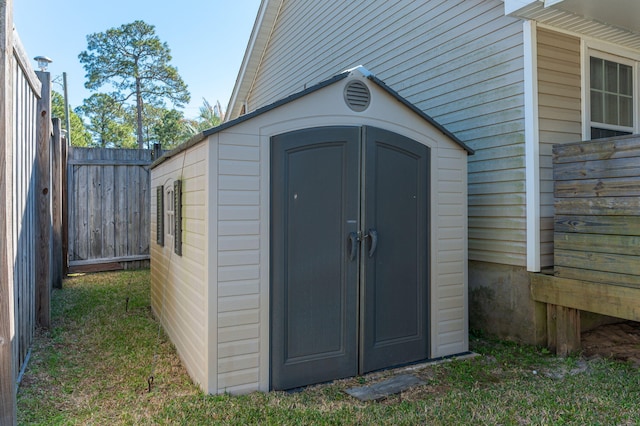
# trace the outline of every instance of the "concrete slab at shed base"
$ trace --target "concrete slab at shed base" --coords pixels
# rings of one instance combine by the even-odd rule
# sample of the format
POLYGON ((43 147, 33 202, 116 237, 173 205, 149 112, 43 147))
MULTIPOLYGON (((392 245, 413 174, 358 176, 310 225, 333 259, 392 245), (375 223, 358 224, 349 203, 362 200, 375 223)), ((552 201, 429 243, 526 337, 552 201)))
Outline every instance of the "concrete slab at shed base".
POLYGON ((425 384, 426 382, 413 375, 407 374, 402 374, 404 375, 395 376, 387 380, 368 386, 347 389, 345 392, 354 397, 362 401, 369 401, 382 399, 386 397, 403 391, 412 387, 425 384))
MULTIPOLYGON (((394 376, 386 380, 371 385, 347 389, 346 393, 362 401, 373 401, 383 399, 387 397, 401 392, 416 386, 426 384, 426 382, 414 375, 405 373, 394 376)), ((438 360, 430 361, 397 370, 398 372, 415 371, 433 365, 453 360, 464 360, 474 358, 478 354, 472 353, 462 355, 438 360)))

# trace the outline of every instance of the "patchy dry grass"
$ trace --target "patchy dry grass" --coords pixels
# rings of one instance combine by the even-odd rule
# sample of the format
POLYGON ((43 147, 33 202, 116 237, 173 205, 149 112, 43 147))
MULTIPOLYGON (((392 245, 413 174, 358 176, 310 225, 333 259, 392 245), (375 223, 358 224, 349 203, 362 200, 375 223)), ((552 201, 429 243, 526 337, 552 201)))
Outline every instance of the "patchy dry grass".
POLYGON ((294 394, 281 392, 257 393, 244 396, 204 395, 192 384, 172 346, 163 333, 158 334, 158 326, 149 309, 148 271, 127 271, 79 276, 65 281, 63 289, 53 293, 53 328, 36 336, 31 360, 18 394, 19 423, 47 425, 162 424, 202 425, 211 424, 431 424, 436 425, 471 424, 640 424, 640 374, 637 368, 625 363, 597 358, 556 358, 543 349, 472 337, 472 349, 481 355, 473 359, 411 368, 426 384, 378 402, 359 402, 343 392, 347 388, 376 382, 396 372, 386 371, 311 387, 294 394), (155 379, 151 394, 146 381, 153 369, 155 379))

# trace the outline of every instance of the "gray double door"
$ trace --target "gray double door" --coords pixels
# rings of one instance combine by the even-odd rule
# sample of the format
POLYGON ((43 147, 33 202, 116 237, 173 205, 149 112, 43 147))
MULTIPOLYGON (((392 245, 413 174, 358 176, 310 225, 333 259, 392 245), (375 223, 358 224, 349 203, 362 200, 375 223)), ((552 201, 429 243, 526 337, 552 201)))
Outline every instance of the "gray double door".
POLYGON ((271 385, 273 389, 289 389, 422 360, 428 358, 429 182, 429 149, 422 144, 397 134, 373 127, 320 127, 280 135, 272 138, 271 173, 271 385))

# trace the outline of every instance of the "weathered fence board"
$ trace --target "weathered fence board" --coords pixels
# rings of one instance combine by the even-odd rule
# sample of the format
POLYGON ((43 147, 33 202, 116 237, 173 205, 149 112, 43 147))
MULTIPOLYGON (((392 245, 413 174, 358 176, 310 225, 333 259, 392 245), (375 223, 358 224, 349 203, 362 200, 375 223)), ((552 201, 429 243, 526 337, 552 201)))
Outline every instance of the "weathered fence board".
POLYGON ((554 146, 555 206, 554 249, 554 271, 556 276, 600 283, 640 288, 640 177, 640 135, 554 146))
POLYGON ((555 277, 564 278, 601 283, 608 286, 619 286, 640 288, 640 276, 608 272, 583 269, 582 266, 578 268, 574 268, 563 266, 555 271, 555 277))
POLYGON ((640 181, 626 177, 619 178, 586 179, 582 179, 563 181, 556 180, 554 193, 556 197, 597 197, 640 196, 640 181))
POLYGON ((52 131, 51 120, 51 99, 50 94, 51 79, 49 73, 38 71, 37 74, 43 84, 43 90, 49 94, 40 98, 37 105, 38 118, 37 135, 37 153, 36 158, 37 176, 36 195, 37 193, 36 247, 35 256, 38 260, 36 264, 36 298, 37 318, 39 323, 46 327, 50 326, 50 314, 51 270, 50 266, 51 258, 52 232, 51 209, 51 135, 52 131))
POLYGON ((602 215, 615 216, 636 215, 640 210, 640 197, 612 197, 584 198, 579 197, 575 198, 556 198, 555 203, 555 214, 562 216, 602 215))
MULTIPOLYGON (((48 120, 50 111, 43 109, 44 115, 38 114, 38 105, 43 89, 48 93, 48 88, 43 86, 29 64, 30 59, 25 53, 13 27, 12 12, 12 1, 0 1, 0 198, 4 203, 0 211, 0 425, 11 425, 16 423, 16 382, 19 372, 26 364, 38 316, 46 325, 48 317, 38 315, 36 308, 36 285, 50 286, 51 282, 37 283, 36 265, 42 262, 37 253, 38 223, 38 207, 41 197, 37 158, 39 154, 37 129, 39 122, 48 120)), ((42 300, 38 308, 48 305, 48 300, 42 300)))
POLYGON ((588 161, 583 161, 568 163, 560 163, 555 165, 554 170, 554 179, 558 181, 568 181, 588 178, 593 179, 640 176, 640 150, 637 157, 588 161))
POLYGON ((53 288, 62 288, 62 281, 64 276, 63 241, 63 188, 64 190, 62 177, 63 171, 62 167, 64 162, 62 145, 67 141, 62 138, 61 129, 61 120, 58 118, 53 118, 53 136, 51 140, 51 213, 52 233, 51 238, 52 242, 50 248, 52 261, 51 264, 51 281, 53 288))
POLYGON ((121 262, 124 267, 140 265, 139 261, 148 262, 149 256, 149 221, 150 213, 149 172, 148 167, 152 161, 152 150, 142 150, 87 148, 71 148, 68 153, 67 167, 69 216, 69 266, 75 266, 121 262))
POLYGON ((629 215, 625 216, 587 215, 578 215, 572 216, 556 215, 555 220, 555 232, 559 233, 568 232, 576 232, 590 234, 598 234, 601 238, 606 239, 608 235, 625 235, 636 236, 640 235, 640 222, 637 216, 629 215))
POLYGON ((603 139, 591 141, 574 143, 561 145, 555 145, 553 151, 553 160, 555 164, 612 159, 616 159, 640 156, 640 148, 638 145, 638 135, 630 135, 628 136, 621 136, 604 140, 603 139))
POLYGON ((585 252, 589 251, 594 252, 640 256, 640 236, 614 235, 608 235, 604 238, 599 234, 569 233, 561 233, 559 232, 555 234, 555 249, 570 250, 585 252))
MULTIPOLYGON (((46 120, 49 116, 48 104, 42 106, 45 117, 39 114, 40 101, 49 97, 49 87, 42 84, 28 65, 28 60, 18 41, 14 47, 14 115, 14 136, 10 139, 13 143, 13 236, 15 305, 15 332, 14 353, 16 357, 16 375, 24 367, 32 341, 36 322, 45 327, 49 326, 50 319, 49 302, 49 294, 43 294, 39 300, 36 293, 38 288, 50 288, 51 280, 39 282, 37 271, 39 260, 37 246, 39 216, 37 207, 43 196, 38 190, 41 174, 38 165, 39 148, 38 131, 47 126, 46 120), (41 98, 41 92, 45 92, 45 96, 41 98)), ((50 132, 43 141, 48 145, 51 139, 50 132)), ((40 76, 44 80, 48 80, 48 74, 40 76)), ((50 164, 50 157, 45 160, 50 164)))

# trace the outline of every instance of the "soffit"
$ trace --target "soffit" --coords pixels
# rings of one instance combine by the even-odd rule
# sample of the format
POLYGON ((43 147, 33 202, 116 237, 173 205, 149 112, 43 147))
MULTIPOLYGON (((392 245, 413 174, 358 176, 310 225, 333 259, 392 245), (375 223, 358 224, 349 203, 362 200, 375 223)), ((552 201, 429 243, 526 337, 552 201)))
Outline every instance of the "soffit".
POLYGON ((616 0, 612 1, 592 0, 505 0, 505 11, 511 16, 532 20, 547 25, 640 51, 640 0, 616 0))

